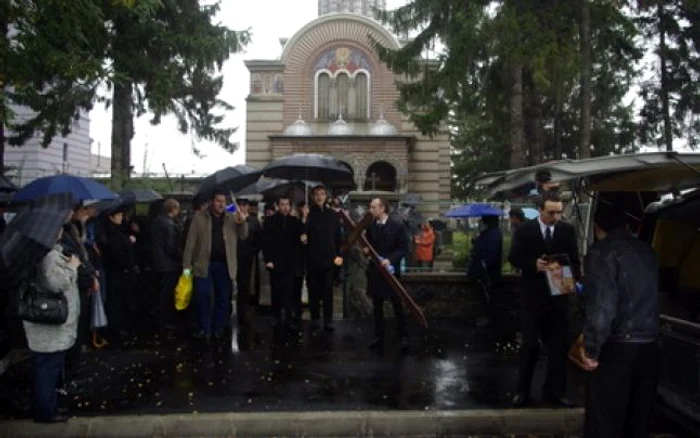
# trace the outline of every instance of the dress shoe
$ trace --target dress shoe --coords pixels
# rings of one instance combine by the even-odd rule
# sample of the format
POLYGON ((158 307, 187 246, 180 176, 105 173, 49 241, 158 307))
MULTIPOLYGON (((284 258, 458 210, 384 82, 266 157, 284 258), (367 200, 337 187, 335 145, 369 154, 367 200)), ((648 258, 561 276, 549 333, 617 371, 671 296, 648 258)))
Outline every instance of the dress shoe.
POLYGON ((409 348, 409 342, 407 337, 401 337, 400 340, 400 350, 403 352, 407 352, 409 348))
POLYGON ((34 421, 38 423, 63 423, 67 422, 69 418, 68 417, 67 415, 66 415, 57 414, 52 417, 47 419, 40 419, 42 420, 35 419, 34 421))
POLYGON ((323 328, 325 332, 330 333, 334 332, 335 330, 334 325, 333 327, 332 323, 328 322, 329 323, 325 323, 323 328))
POLYGON ((56 411, 57 414, 60 415, 67 416, 69 412, 68 408, 62 407, 58 407, 56 411))
POLYGON ((522 393, 517 393, 513 398, 511 402, 514 407, 520 407, 524 405, 528 402, 529 398, 526 394, 522 393))
POLYGON ((370 349, 377 350, 382 348, 384 343, 384 339, 381 337, 375 337, 368 345, 369 350, 370 349))
POLYGON ((548 402, 552 404, 557 405, 568 408, 573 408, 574 404, 567 398, 562 396, 563 397, 551 397, 545 400, 548 402))

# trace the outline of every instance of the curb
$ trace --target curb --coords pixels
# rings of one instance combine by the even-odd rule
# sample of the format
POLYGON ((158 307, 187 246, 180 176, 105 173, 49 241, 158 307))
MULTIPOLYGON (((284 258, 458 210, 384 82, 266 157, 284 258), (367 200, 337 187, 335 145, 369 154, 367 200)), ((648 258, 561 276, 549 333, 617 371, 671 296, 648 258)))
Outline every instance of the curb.
POLYGON ((584 409, 509 409, 437 411, 350 411, 186 414, 98 417, 77 417, 64 424, 38 424, 28 420, 21 420, 2 422, 0 437, 189 437, 208 437, 311 436, 336 437, 345 436, 364 437, 387 436, 401 437, 414 436, 459 436, 483 434, 499 435, 514 434, 575 434, 581 431, 584 409))

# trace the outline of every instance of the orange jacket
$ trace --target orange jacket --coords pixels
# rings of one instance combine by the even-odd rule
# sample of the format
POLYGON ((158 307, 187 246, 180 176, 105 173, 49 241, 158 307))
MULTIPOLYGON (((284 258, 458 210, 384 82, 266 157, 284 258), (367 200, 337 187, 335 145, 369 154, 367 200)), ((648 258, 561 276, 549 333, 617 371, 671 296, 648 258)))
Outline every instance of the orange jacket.
POLYGON ((415 245, 416 243, 415 249, 416 259, 419 261, 429 262, 433 260, 433 247, 435 239, 435 236, 432 228, 428 226, 424 226, 421 234, 414 237, 415 245))

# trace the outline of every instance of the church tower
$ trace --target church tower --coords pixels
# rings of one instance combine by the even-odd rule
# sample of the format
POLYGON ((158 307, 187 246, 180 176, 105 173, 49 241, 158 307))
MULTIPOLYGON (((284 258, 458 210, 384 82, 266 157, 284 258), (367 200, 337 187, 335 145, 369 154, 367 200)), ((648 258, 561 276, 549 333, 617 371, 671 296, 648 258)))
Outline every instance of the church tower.
POLYGON ((386 9, 386 0, 319 0, 318 7, 319 16, 331 13, 351 13, 363 15, 369 17, 373 17, 373 8, 382 9, 386 9))

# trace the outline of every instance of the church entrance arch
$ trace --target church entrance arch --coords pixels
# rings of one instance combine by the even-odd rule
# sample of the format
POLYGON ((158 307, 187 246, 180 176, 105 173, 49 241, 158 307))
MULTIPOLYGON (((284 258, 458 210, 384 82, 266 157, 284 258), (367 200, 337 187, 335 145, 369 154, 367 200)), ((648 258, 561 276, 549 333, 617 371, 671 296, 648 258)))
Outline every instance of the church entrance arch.
POLYGON ((382 191, 395 192, 397 189, 397 172, 395 167, 391 164, 385 161, 377 161, 368 166, 365 176, 364 191, 382 191))

